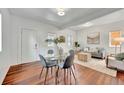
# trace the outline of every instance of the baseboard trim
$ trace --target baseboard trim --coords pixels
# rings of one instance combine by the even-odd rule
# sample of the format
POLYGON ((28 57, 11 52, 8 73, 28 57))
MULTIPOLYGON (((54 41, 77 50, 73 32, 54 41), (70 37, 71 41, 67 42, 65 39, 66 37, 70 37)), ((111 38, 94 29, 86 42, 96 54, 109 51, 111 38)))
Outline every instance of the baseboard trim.
POLYGON ((0 69, 0 84, 2 85, 4 78, 5 78, 8 71, 10 67, 11 66, 7 66, 0 69))

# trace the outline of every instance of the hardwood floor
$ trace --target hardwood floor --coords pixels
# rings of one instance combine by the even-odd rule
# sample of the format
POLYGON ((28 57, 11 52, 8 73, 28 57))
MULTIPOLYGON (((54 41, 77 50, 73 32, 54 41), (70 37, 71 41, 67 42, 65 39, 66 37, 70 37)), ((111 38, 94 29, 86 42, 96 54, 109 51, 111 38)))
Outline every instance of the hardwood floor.
MULTIPOLYGON (((41 85, 45 83, 43 83, 44 81, 45 72, 44 70, 40 80, 39 77, 42 67, 40 63, 38 62, 31 62, 33 63, 28 63, 12 66, 10 68, 3 82, 3 85, 33 85, 41 85)), ((124 75, 123 73, 122 75, 120 71, 117 75, 117 77, 112 77, 110 76, 99 72, 77 64, 74 65, 76 66, 75 73, 77 81, 76 85, 82 85, 86 84, 87 85, 111 85, 111 84, 113 85, 124 84, 124 75)), ((55 85, 55 77, 56 67, 55 69, 54 67, 53 72, 51 76, 51 69, 48 74, 47 81, 46 83, 49 85, 55 85)), ((64 74, 62 70, 59 73, 59 85, 63 85, 64 84, 63 75, 64 77, 63 73, 64 74)), ((66 84, 70 84, 70 73, 68 76, 68 80, 67 77, 67 73, 66 75, 66 84)), ((75 85, 75 82, 73 77, 71 74, 71 84, 74 85, 75 85)))
POLYGON ((117 76, 117 78, 122 79, 120 80, 124 81, 124 71, 118 71, 117 76))

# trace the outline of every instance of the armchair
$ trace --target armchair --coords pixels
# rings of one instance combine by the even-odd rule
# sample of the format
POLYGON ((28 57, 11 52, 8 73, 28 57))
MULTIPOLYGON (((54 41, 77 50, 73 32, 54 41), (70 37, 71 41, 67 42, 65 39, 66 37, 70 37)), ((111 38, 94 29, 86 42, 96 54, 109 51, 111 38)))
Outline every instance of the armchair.
POLYGON ((109 56, 107 56, 106 63, 106 67, 115 69, 124 71, 124 61, 120 61, 115 58, 113 55, 113 57, 109 56))

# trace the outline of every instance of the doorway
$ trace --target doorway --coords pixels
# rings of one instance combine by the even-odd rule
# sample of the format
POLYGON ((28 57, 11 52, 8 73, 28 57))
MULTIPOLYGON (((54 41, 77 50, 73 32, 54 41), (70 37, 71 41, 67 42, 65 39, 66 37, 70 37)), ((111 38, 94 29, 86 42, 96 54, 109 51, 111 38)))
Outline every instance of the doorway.
POLYGON ((21 63, 25 63, 35 61, 37 60, 37 32, 35 30, 31 29, 22 29, 21 34, 21 52, 20 50, 21 54, 21 63))

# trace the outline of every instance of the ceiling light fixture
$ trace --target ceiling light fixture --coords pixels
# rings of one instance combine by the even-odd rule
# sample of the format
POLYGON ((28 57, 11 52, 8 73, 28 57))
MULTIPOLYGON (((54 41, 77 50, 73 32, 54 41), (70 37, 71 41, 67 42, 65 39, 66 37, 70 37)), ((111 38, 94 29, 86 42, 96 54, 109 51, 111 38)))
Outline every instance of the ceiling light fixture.
POLYGON ((60 16, 64 16, 65 14, 65 12, 58 12, 57 14, 60 16))
POLYGON ((57 14, 60 16, 64 16, 65 15, 65 11, 64 8, 57 8, 57 14))
POLYGON ((81 26, 88 27, 89 27, 93 25, 93 23, 89 22, 86 23, 81 26))

